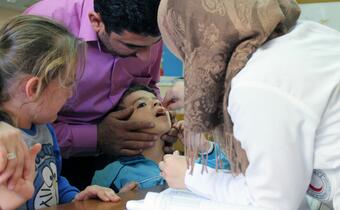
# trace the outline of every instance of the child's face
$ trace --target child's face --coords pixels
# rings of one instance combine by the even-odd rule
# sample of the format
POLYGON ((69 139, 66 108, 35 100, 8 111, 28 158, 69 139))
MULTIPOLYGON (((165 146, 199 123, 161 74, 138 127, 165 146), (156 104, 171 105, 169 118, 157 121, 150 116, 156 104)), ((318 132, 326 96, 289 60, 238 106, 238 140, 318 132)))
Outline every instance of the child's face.
POLYGON ((36 110, 35 108, 36 114, 36 115, 33 120, 33 123, 40 124, 50 123, 56 120, 57 116, 57 114, 63 106, 65 104, 66 100, 72 96, 73 88, 71 87, 66 88, 61 86, 58 80, 56 79, 55 79, 43 90, 42 95, 38 98, 37 103, 36 110))
POLYGON ((161 103, 154 94, 143 90, 139 90, 132 93, 125 97, 122 102, 120 106, 127 107, 134 106, 134 111, 129 120, 130 121, 142 121, 153 122, 155 125, 155 127, 151 129, 147 129, 143 130, 144 132, 161 135, 169 131, 171 127, 171 122, 169 112, 165 110, 161 103))

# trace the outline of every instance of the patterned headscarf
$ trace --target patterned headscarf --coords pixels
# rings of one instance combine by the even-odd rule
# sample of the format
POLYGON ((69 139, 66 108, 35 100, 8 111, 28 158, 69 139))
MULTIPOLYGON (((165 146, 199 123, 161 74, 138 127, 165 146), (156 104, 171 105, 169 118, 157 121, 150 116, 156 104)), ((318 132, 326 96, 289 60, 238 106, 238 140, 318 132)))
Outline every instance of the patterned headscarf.
POLYGON ((192 158, 197 155, 198 139, 202 138, 200 134, 208 132, 213 134, 214 138, 226 151, 234 174, 244 173, 249 163, 245 152, 241 147, 240 142, 233 137, 233 125, 227 110, 228 100, 232 78, 244 67, 251 56, 259 47, 269 40, 287 33, 290 28, 295 25, 300 13, 300 9, 294 0, 161 0, 158 15, 158 22, 162 35, 163 40, 172 52, 183 60, 185 72, 185 135, 187 154, 192 158))

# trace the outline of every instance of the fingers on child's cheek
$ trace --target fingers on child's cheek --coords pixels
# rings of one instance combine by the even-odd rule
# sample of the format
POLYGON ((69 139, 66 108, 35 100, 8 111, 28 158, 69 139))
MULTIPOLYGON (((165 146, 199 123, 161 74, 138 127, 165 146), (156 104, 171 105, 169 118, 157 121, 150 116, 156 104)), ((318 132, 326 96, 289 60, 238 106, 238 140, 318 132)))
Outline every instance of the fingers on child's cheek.
POLYGON ((178 133, 178 129, 173 128, 169 131, 169 135, 173 137, 177 137, 178 133))

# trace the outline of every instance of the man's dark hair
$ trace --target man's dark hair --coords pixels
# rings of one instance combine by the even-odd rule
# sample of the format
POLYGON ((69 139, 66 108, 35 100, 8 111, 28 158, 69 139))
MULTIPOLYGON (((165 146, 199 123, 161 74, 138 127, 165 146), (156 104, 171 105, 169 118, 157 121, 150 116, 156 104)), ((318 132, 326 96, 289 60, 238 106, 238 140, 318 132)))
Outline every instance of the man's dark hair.
POLYGON ((133 84, 135 85, 130 86, 123 94, 120 99, 115 108, 114 111, 118 111, 123 109, 127 107, 122 107, 121 104, 125 97, 126 97, 132 93, 138 91, 144 91, 149 92, 157 96, 156 92, 151 88, 147 86, 138 84, 133 84))
POLYGON ((161 0, 94 0, 94 8, 95 12, 99 13, 105 26, 107 33, 116 32, 114 33, 121 34, 125 30, 140 35, 147 36, 151 36, 155 37, 160 36, 160 33, 157 22, 157 17, 158 7, 161 0))

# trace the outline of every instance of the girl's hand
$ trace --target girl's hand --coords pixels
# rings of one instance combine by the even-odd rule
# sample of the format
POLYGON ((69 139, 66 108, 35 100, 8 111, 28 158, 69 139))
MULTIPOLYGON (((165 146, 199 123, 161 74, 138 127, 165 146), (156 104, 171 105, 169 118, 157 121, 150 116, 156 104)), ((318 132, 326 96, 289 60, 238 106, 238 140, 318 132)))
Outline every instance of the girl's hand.
POLYGON ((27 177, 29 173, 28 169, 30 164, 27 160, 29 159, 30 153, 28 148, 22 138, 21 132, 17 129, 3 122, 0 122, 0 184, 3 184, 4 182, 8 183, 8 189, 13 190, 17 184, 18 180, 23 177, 27 177))
POLYGON ((91 186, 86 187, 86 189, 77 194, 74 200, 80 201, 87 200, 93 198, 98 198, 103 201, 108 202, 117 202, 121 200, 121 198, 115 194, 115 193, 112 189, 95 185, 91 185, 91 186))
POLYGON ((185 178, 187 167, 186 159, 185 156, 180 156, 178 151, 175 151, 173 155, 165 155, 163 159, 164 160, 159 163, 159 165, 161 172, 161 176, 166 180, 169 187, 177 189, 182 189, 186 188, 185 183, 185 178))

